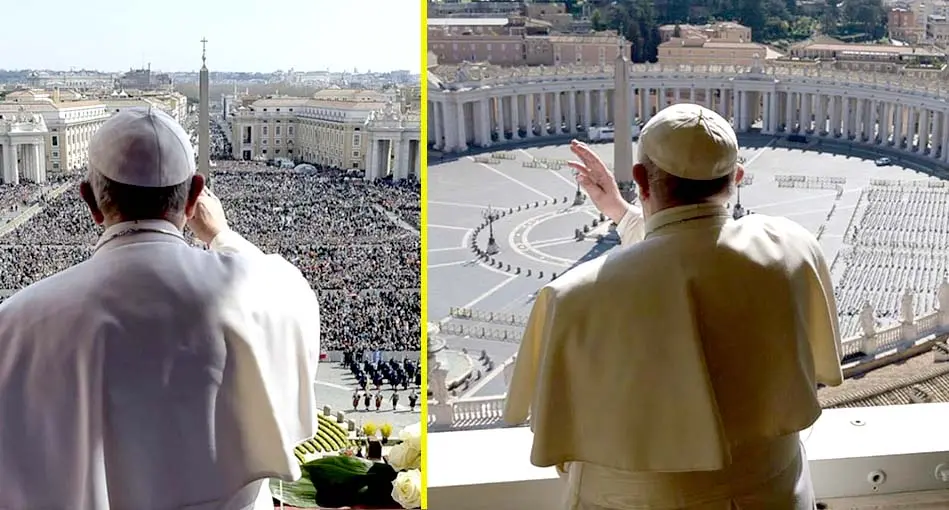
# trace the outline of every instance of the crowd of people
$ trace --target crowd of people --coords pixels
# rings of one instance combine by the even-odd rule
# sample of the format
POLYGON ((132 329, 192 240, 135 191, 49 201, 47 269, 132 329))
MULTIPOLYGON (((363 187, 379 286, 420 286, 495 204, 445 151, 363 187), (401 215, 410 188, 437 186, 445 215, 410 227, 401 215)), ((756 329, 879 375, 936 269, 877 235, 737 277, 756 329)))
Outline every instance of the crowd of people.
MULTIPOLYGON (((299 268, 318 293, 321 308, 323 350, 376 350, 393 351, 420 350, 420 233, 388 218, 395 213, 417 228, 420 199, 419 183, 370 182, 345 177, 345 171, 296 172, 271 168, 259 163, 216 161, 211 178, 212 187, 223 202, 231 227, 267 252, 279 253, 299 268)), ((58 198, 35 192, 23 205, 41 204, 41 210, 26 222, 0 238, 0 300, 4 290, 12 292, 88 258, 102 230, 94 224, 76 186, 72 186, 58 198)), ((18 200, 26 190, 13 187, 0 190, 0 204, 18 200)))

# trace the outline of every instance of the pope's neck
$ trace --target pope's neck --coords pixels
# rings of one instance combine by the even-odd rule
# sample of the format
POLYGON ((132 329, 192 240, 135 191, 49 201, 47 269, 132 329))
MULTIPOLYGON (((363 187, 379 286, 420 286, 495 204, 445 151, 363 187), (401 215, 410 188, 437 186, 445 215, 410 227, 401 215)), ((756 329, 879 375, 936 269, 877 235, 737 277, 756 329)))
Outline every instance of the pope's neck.
POLYGON ((723 197, 714 197, 702 201, 689 203, 676 201, 663 201, 659 202, 652 200, 640 200, 642 207, 644 220, 657 214, 662 211, 679 207, 697 205, 719 205, 724 207, 728 201, 723 197))

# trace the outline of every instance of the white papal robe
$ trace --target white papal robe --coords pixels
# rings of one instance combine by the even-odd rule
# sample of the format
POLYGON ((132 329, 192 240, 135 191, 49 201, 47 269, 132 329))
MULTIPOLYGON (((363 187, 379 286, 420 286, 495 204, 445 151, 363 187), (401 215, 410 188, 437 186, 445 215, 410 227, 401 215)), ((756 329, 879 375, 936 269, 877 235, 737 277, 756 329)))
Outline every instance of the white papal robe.
POLYGON ((280 256, 265 254, 232 231, 219 234, 208 251, 190 248, 173 225, 162 221, 123 222, 106 230, 92 258, 22 290, 0 307, 0 510, 191 510, 273 508, 265 478, 297 479, 301 472, 292 452, 295 443, 316 433, 314 381, 319 351, 319 317, 316 296, 298 270, 280 256))
POLYGON ((831 277, 816 238, 790 220, 759 215, 733 220, 723 206, 709 204, 666 209, 643 221, 639 210, 632 206, 618 226, 624 247, 581 265, 544 287, 537 297, 519 352, 506 403, 505 420, 514 425, 529 420, 534 436, 531 463, 540 466, 557 466, 566 481, 565 506, 569 510, 639 509, 738 510, 810 510, 814 504, 806 460, 797 433, 811 425, 821 413, 816 393, 818 384, 840 385, 840 340, 831 277))

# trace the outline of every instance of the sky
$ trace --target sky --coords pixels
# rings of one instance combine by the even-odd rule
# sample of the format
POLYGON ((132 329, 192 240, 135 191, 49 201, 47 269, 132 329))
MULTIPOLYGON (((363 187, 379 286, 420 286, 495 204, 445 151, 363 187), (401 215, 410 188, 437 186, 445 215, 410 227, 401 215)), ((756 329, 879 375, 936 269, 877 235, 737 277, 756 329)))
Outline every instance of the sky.
POLYGON ((0 31, 0 69, 94 69, 104 71, 125 71, 150 64, 154 72, 197 71, 201 65, 201 39, 207 37, 208 68, 213 71, 269 72, 293 68, 299 71, 376 71, 409 70, 418 74, 421 64, 421 0, 160 0, 146 1, 84 0, 46 0, 38 5, 33 1, 4 2, 0 17, 8 21, 0 31))

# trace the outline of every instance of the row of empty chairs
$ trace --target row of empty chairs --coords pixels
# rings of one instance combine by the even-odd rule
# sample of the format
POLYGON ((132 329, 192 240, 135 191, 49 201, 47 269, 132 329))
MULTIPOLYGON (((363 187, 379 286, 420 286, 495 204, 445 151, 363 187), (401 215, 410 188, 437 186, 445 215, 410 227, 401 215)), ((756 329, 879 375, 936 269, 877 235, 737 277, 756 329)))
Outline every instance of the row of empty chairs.
POLYGON ((883 324, 899 321, 903 295, 908 290, 914 294, 914 312, 918 316, 938 308, 937 293, 940 284, 946 279, 949 268, 949 202, 949 188, 909 182, 902 185, 892 182, 872 184, 864 190, 860 202, 866 206, 857 212, 846 240, 852 249, 840 251, 840 260, 845 266, 835 289, 842 335, 846 337, 861 334, 859 315, 866 301, 874 307, 875 315, 883 324))

